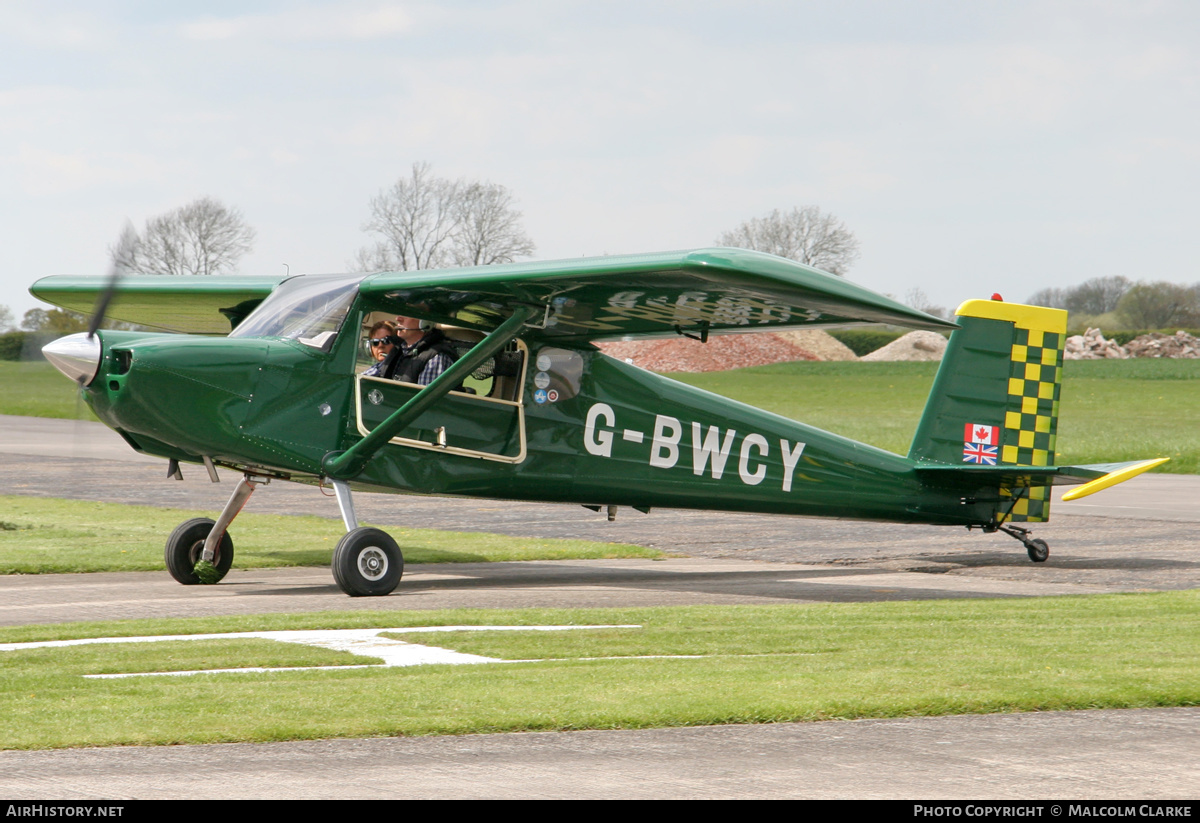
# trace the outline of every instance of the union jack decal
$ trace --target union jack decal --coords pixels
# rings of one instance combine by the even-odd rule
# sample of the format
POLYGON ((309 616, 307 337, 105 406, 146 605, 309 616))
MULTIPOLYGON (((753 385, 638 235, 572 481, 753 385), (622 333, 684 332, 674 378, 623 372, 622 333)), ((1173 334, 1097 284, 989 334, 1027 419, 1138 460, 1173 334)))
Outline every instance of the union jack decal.
POLYGON ((998 457, 998 446, 991 446, 979 443, 969 443, 964 445, 964 462, 991 465, 996 465, 998 457))

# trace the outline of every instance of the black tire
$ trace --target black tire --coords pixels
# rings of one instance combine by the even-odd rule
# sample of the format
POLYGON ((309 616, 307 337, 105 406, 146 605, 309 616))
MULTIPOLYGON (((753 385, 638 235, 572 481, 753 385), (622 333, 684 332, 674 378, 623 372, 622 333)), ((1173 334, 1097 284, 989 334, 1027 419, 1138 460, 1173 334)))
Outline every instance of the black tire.
MULTIPOLYGON (((167 569, 174 579, 184 585, 196 585, 205 582, 195 573, 194 568, 201 558, 205 541, 216 522, 210 518, 196 518, 180 524, 172 533, 166 543, 164 554, 167 569)), ((227 530, 217 548, 213 565, 216 571, 215 579, 208 581, 213 583, 218 582, 231 568, 234 556, 234 546, 227 530)))
POLYGON ((1026 544, 1027 552, 1030 560, 1036 563, 1045 562, 1049 555, 1049 549, 1048 545, 1044 540, 1038 539, 1033 539, 1026 544))
POLYGON ((394 590, 401 580, 404 564, 402 553, 395 541, 386 533, 378 529, 362 527, 348 532, 339 542, 333 553, 332 570, 340 590, 353 597, 366 596, 386 596, 394 590))

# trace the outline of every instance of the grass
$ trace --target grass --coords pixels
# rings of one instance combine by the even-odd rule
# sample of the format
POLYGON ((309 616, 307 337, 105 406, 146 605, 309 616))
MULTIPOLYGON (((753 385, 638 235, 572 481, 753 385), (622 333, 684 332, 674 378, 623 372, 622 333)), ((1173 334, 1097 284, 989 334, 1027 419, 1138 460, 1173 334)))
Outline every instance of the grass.
MULTIPOLYGON (((0 574, 160 570, 164 567, 163 548, 167 536, 183 520, 212 513, 106 503, 0 495, 0 574)), ((611 558, 618 557, 660 558, 661 551, 625 544, 574 540, 509 537, 504 535, 390 527, 386 529, 398 543, 408 563, 422 563, 611 558)), ((242 513, 231 530, 235 547, 234 568, 250 568, 329 565, 333 549, 345 532, 340 520, 315 517, 242 513)))
POLYGON ((228 668, 326 666, 360 665, 371 660, 350 653, 256 638, 240 638, 228 640, 200 640, 114 646, 101 644, 55 649, 30 650, 18 653, 28 664, 39 667, 61 668, 75 676, 86 674, 107 674, 150 671, 159 672, 195 671, 228 668))
POLYGON ((1200 593, 1167 593, 1058 598, 1022 599, 745 607, 341 613, 84 624, 0 630, 0 642, 69 637, 279 629, 479 624, 638 624, 644 628, 568 632, 406 635, 404 639, 495 657, 542 662, 343 671, 212 675, 86 681, 79 674, 254 665, 338 665, 346 656, 296 646, 241 640, 0 652, 0 748, 256 741, 395 735, 460 734, 502 731, 629 728, 990 712, 1193 705, 1200 703, 1200 663, 1194 641, 1200 622, 1200 593), (642 655, 692 655, 696 658, 644 659, 642 655))
POLYGON ((77 386, 46 362, 28 362, 0 361, 0 382, 6 387, 0 398, 0 414, 69 419, 80 416, 88 420, 96 420, 90 409, 78 399, 77 386))
MULTIPOLYGON (((1200 360, 1129 360, 1125 361, 1069 361, 1065 369, 1058 437, 1058 463, 1100 463, 1165 456, 1172 458, 1162 471, 1200 474, 1200 360)), ((907 452, 939 364, 933 363, 822 363, 795 362, 705 374, 670 374, 672 378, 902 455, 907 452)))

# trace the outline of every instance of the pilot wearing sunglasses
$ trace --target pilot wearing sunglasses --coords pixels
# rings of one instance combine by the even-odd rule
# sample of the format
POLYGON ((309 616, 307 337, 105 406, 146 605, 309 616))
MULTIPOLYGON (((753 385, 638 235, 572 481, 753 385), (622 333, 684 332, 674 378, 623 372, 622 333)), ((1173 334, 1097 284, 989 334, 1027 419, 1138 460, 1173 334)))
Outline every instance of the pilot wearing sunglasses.
POLYGON ((383 376, 382 370, 388 356, 401 341, 397 333, 398 329, 395 323, 386 320, 375 323, 369 331, 367 341, 371 356, 375 362, 362 374, 366 376, 383 376))

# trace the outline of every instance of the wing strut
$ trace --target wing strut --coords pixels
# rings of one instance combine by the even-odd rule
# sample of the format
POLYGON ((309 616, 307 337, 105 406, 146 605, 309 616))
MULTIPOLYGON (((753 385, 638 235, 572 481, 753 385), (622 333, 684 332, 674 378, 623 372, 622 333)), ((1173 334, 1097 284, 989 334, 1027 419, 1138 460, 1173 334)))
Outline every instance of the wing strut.
POLYGON ((444 397, 485 361, 496 354, 517 336, 525 322, 535 312, 531 306, 517 306, 509 318, 375 428, 360 441, 345 451, 328 453, 322 460, 322 472, 333 479, 347 480, 359 474, 373 456, 428 408, 444 397))

